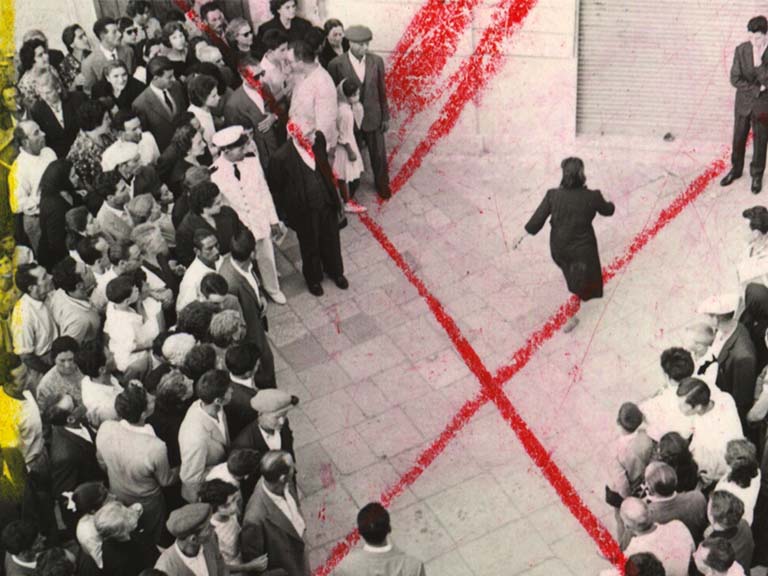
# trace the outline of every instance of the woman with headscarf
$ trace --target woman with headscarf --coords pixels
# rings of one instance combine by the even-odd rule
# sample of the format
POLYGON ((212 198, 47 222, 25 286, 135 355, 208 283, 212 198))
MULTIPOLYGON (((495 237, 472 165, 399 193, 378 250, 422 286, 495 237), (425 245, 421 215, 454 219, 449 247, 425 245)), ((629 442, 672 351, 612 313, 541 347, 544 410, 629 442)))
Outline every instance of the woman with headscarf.
POLYGON ((344 28, 342 22, 337 19, 328 19, 323 26, 325 37, 318 60, 325 69, 328 69, 328 64, 336 57, 342 55, 349 50, 349 43, 344 34, 344 28))
POLYGON ((58 159, 50 164, 43 173, 40 185, 40 220, 41 234, 38 253, 38 262, 49 270, 57 263, 68 255, 66 215, 69 210, 81 204, 81 197, 74 191, 79 184, 79 180, 71 162, 65 159, 58 159))
MULTIPOLYGON (((563 174, 559 188, 548 190, 543 200, 525 227, 526 233, 518 238, 512 247, 516 250, 526 236, 537 234, 549 218, 551 226, 550 243, 551 256, 564 275, 570 292, 576 295, 583 301, 602 297, 603 291, 602 273, 597 242, 592 223, 596 214, 611 216, 615 210, 614 204, 604 199, 600 191, 587 189, 583 160, 571 156, 562 161, 561 166, 563 174)), ((570 332, 578 323, 578 319, 574 314, 563 327, 564 332, 570 332)))

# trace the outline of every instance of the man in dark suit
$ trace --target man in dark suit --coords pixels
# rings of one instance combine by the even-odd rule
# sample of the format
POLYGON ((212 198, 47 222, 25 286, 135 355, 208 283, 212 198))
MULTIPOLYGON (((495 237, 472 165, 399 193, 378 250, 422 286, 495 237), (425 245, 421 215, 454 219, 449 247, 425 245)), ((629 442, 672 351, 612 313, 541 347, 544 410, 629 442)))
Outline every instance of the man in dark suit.
POLYGON ((262 454, 270 450, 282 450, 291 455, 295 464, 295 454, 293 444, 293 435, 287 419, 287 413, 300 402, 297 397, 291 395, 284 391, 275 389, 260 390, 250 401, 251 408, 258 414, 257 419, 247 426, 232 442, 232 448, 246 448, 255 450, 262 454))
POLYGON ((82 94, 75 92, 68 94, 65 99, 51 82, 44 82, 43 85, 38 85, 38 91, 40 98, 32 107, 31 116, 45 134, 47 146, 54 150, 58 158, 65 158, 79 131, 79 126, 77 121, 76 112, 83 100, 82 94))
POLYGON ((310 158, 304 149, 292 138, 282 145, 271 159, 268 171, 268 183, 280 219, 297 232, 302 262, 302 272, 310 292, 317 297, 325 294, 321 284, 325 272, 341 290, 350 287, 344 273, 339 234, 338 213, 340 203, 326 155, 326 141, 323 132, 317 131, 313 148, 314 158, 310 158))
POLYGON ((85 420, 85 408, 81 405, 76 405, 71 396, 62 394, 54 403, 50 404, 45 413, 46 420, 52 425, 50 454, 50 458, 53 493, 59 502, 62 517, 69 531, 74 534, 77 519, 74 513, 67 508, 67 493, 73 492, 79 485, 86 482, 104 480, 105 476, 98 464, 93 432, 83 424, 85 420))
MULTIPOLYGON (((265 101, 259 93, 251 87, 246 78, 245 72, 252 74, 254 78, 259 79, 264 76, 264 72, 258 60, 249 56, 242 59, 240 63, 243 79, 243 83, 228 99, 224 107, 224 116, 227 125, 240 125, 247 129, 253 129, 252 137, 257 147, 261 164, 265 174, 268 168, 269 162, 278 147, 278 140, 276 128, 277 116, 271 112, 270 103, 265 101)), ((260 87, 268 94, 268 87, 263 82, 260 87)))
POLYGON ((147 66, 148 75, 152 77, 150 84, 136 99, 132 105, 134 112, 139 116, 143 128, 152 133, 161 152, 165 150, 171 141, 179 118, 187 107, 185 92, 183 88, 174 78, 173 66, 170 60, 163 56, 157 56, 150 61, 147 66))
POLYGON ((255 242, 253 235, 247 228, 243 227, 231 240, 231 254, 225 257, 219 270, 219 274, 227 281, 229 293, 236 296, 241 307, 246 324, 246 341, 251 342, 256 345, 260 354, 260 365, 254 376, 254 381, 259 388, 272 388, 276 387, 274 359, 270 344, 265 332, 266 304, 260 293, 259 284, 254 272, 253 265, 255 242))
POLYGON ((751 125, 753 132, 753 157, 750 167, 750 173, 752 177, 752 193, 760 193, 762 186, 762 180, 766 159, 766 150, 768 146, 768 117, 764 117, 761 122, 759 115, 768 109, 768 95, 764 95, 766 86, 759 79, 758 69, 765 64, 768 45, 768 21, 763 15, 750 19, 747 28, 750 35, 750 40, 739 45, 735 51, 730 76, 731 84, 736 88, 735 113, 732 152, 731 169, 721 181, 721 186, 728 186, 742 175, 747 138, 751 125))
POLYGON ((293 459, 287 452, 273 450, 266 453, 261 460, 261 477, 246 507, 241 535, 241 542, 243 561, 248 562, 264 554, 268 555, 268 569, 284 569, 288 576, 310 576, 308 552, 303 536, 306 530, 306 524, 300 510, 294 481, 295 471, 293 459))
POLYGON ((361 85, 360 96, 364 111, 364 115, 360 129, 369 152, 376 188, 380 197, 385 199, 391 196, 384 134, 388 131, 389 111, 385 81, 385 69, 383 59, 368 50, 372 35, 371 29, 363 26, 351 26, 344 31, 350 47, 349 51, 337 57, 330 62, 328 70, 337 86, 344 78, 354 79, 361 85))
POLYGON ((93 32, 99 42, 98 46, 85 58, 82 64, 82 72, 84 79, 84 90, 90 94, 91 89, 96 82, 103 79, 103 71, 109 61, 120 60, 126 65, 129 75, 133 74, 135 67, 134 53, 131 48, 120 43, 121 35, 117 24, 114 19, 106 17, 98 19, 93 26, 93 32))
POLYGON ((716 322, 716 335, 712 346, 713 352, 717 357, 718 369, 716 385, 719 389, 733 396, 744 431, 750 430, 746 416, 754 402, 754 393, 757 375, 756 367, 757 363, 755 347, 746 327, 737 320, 735 313, 739 303, 739 295, 734 293, 711 298, 700 305, 699 312, 713 317, 716 322))

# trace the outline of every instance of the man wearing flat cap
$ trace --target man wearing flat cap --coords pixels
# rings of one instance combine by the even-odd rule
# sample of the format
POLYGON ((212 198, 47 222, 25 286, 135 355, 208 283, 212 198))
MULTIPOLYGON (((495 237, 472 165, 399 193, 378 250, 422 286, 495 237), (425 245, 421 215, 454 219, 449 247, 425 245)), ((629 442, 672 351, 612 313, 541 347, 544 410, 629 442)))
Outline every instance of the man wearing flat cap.
POLYGON ((181 85, 174 79, 173 65, 169 59, 163 56, 156 56, 150 60, 147 66, 148 73, 152 78, 150 84, 136 99, 132 104, 132 108, 139 118, 143 127, 153 135, 161 153, 167 148, 173 136, 178 119, 187 108, 185 92, 181 85))
POLYGON ((748 430, 746 416, 753 404, 757 372, 756 366, 757 362, 755 348, 746 327, 737 320, 736 313, 740 299, 738 294, 730 293, 709 298, 699 306, 698 312, 712 317, 716 326, 716 335, 710 351, 717 359, 718 369, 716 385, 719 389, 733 395, 744 430, 748 430))
POLYGON ((229 574, 223 558, 213 537, 214 529, 210 522, 212 511, 210 504, 200 503, 186 505, 172 512, 169 517, 166 525, 170 534, 176 538, 175 543, 164 551, 156 563, 155 568, 163 571, 169 576, 224 576, 229 574))
POLYGON ((350 26, 344 31, 350 47, 349 51, 337 57, 330 62, 328 69, 336 85, 346 78, 354 79, 361 84, 360 98, 364 111, 362 123, 358 128, 361 132, 369 153, 376 188, 380 197, 385 199, 391 196, 384 134, 388 131, 389 111, 385 82, 385 69, 383 59, 377 55, 369 52, 369 45, 372 38, 372 31, 364 26, 350 26))
POLYGON ((295 454, 293 444, 293 436, 286 414, 299 403, 299 399, 282 390, 274 389, 259 390, 250 400, 251 407, 257 414, 257 419, 246 427, 240 433, 232 443, 232 448, 246 448, 255 450, 262 454, 270 450, 282 450, 288 452, 295 459, 295 454))

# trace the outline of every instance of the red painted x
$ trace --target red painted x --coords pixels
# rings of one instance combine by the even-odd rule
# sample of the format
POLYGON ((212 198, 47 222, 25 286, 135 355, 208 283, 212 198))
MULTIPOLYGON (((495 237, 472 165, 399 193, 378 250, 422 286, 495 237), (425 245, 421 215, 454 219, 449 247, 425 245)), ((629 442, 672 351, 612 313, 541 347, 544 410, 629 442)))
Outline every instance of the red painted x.
MULTIPOLYGON (((502 44, 519 29, 538 0, 501 0, 496 7, 490 24, 484 31, 474 51, 446 81, 439 80, 449 59, 454 55, 460 38, 472 20, 472 12, 481 0, 427 0, 408 26, 392 56, 387 81, 388 94, 394 108, 403 113, 405 118, 399 133, 401 141, 414 117, 449 92, 440 114, 392 181, 393 194, 401 190, 434 146, 454 128, 466 104, 478 96, 503 63, 502 44)), ((429 308, 480 385, 478 393, 467 401, 447 424, 441 434, 418 457, 412 466, 400 479, 381 494, 380 500, 386 507, 420 477, 486 403, 492 402, 565 505, 596 543, 601 553, 622 571, 625 559, 617 542, 587 506, 541 442, 521 417, 503 390, 503 386, 527 365, 541 347, 578 311, 580 303, 577 297, 571 297, 558 308, 541 327, 529 335, 524 345, 514 352, 509 362, 492 374, 452 318, 422 280, 415 273, 379 225, 367 214, 360 214, 360 220, 426 302, 429 308)), ((724 156, 714 160, 665 208, 632 241, 622 254, 603 270, 604 282, 609 282, 628 265, 649 242, 699 196, 727 165, 724 156)), ((316 576, 327 576, 360 538, 354 529, 336 545, 326 563, 315 572, 316 576)), ((174 0, 204 31, 215 37, 183 0, 174 0)), ((249 83, 260 90, 258 81, 250 77, 249 83)))

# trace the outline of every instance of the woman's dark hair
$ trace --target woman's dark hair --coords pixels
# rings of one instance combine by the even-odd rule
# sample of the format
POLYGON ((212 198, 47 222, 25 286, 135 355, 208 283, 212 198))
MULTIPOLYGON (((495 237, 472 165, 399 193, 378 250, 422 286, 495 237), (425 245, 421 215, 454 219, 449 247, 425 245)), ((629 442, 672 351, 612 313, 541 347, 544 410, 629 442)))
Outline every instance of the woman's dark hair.
POLYGON ((185 38, 188 42, 189 37, 184 25, 180 22, 172 21, 165 24, 162 29, 162 42, 166 47, 170 48, 170 37, 178 31, 181 31, 185 38))
POLYGON ((225 505, 230 496, 238 491, 238 488, 229 483, 217 478, 203 483, 200 488, 198 495, 200 502, 210 504, 215 509, 221 506, 225 505))
POLYGON ((203 210, 212 206, 216 197, 221 193, 217 185, 211 182, 202 182, 190 189, 189 198, 189 207, 192 212, 199 215, 202 214, 203 210))
POLYGON ((197 131, 190 123, 177 127, 172 137, 170 144, 176 151, 178 159, 183 159, 191 148, 192 143, 197 131))
POLYGON ((323 29, 314 26, 306 32, 303 39, 309 46, 312 51, 317 55, 322 51, 326 36, 323 29))
POLYGON ((344 27, 341 21, 332 17, 331 19, 326 20, 323 26, 323 29, 326 36, 331 32, 334 28, 339 27, 343 28, 344 27))
POLYGON ((151 7, 149 0, 129 0, 126 9, 126 14, 132 18, 140 14, 145 14, 146 12, 150 11, 151 7))
POLYGON ((580 158, 570 157, 565 159, 561 162, 561 166, 563 174, 560 186, 561 188, 570 189, 585 187, 586 179, 584 172, 584 163, 580 158))
POLYGON ((103 123, 105 114, 107 110, 101 102, 96 100, 90 100, 83 103, 78 109, 76 113, 78 124, 83 131, 88 132, 96 129, 103 123))
POLYGON ((342 93, 348 98, 352 96, 360 90, 361 86, 359 82, 351 78, 347 78, 342 85, 342 93))
POLYGON ((72 46, 74 42, 77 30, 85 30, 78 24, 73 24, 66 27, 62 32, 62 41, 65 46, 70 55, 73 51, 72 46))
POLYGON ((34 38, 24 42, 24 43, 19 51, 19 56, 21 65, 22 73, 28 71, 34 66, 35 54, 38 47, 43 47, 47 53, 48 50, 46 42, 38 38, 34 38))
POLYGON ((119 31, 123 34, 125 30, 134 26, 134 23, 132 19, 126 16, 124 16, 119 18, 117 23, 119 31))
POLYGON ((215 78, 202 74, 196 74, 187 82, 187 87, 190 103, 198 107, 202 107, 210 94, 215 88, 218 93, 218 83, 215 78))
POLYGON ((40 197, 57 196, 61 191, 74 192, 74 187, 69 177, 72 166, 71 162, 64 158, 60 158, 49 164, 43 173, 40 183, 40 197))
POLYGON ((727 480, 736 484, 742 488, 748 488, 753 480, 759 473, 759 464, 757 458, 757 451, 755 445, 747 439, 742 438, 729 441, 726 448, 726 461, 730 468, 727 480))
POLYGON ((296 1, 294 0, 270 0, 270 10, 275 17, 277 17, 279 9, 285 4, 291 1, 296 1))

